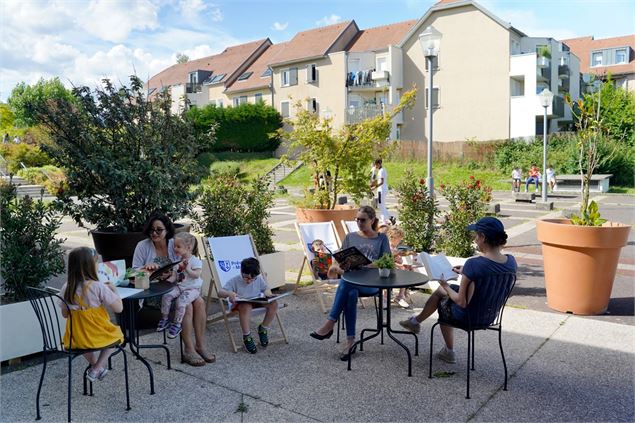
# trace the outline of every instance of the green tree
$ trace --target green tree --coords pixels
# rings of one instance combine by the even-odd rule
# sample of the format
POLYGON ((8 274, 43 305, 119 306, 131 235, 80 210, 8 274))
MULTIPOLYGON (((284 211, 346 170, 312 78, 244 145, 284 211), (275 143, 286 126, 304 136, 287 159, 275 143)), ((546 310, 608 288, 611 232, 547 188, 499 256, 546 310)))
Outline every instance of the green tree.
POLYGON ((599 91, 585 96, 584 99, 585 108, 594 107, 596 113, 599 106, 599 115, 603 128, 610 137, 616 140, 621 140, 627 143, 631 146, 635 146, 635 93, 629 91, 620 87, 615 87, 609 74, 608 80, 602 83, 599 91))
POLYGON ((15 116, 10 107, 4 103, 0 103, 0 131, 5 131, 0 135, 4 135, 4 133, 12 128, 14 124, 15 116))
POLYGON ((181 64, 189 62, 190 58, 186 54, 182 53, 177 53, 176 56, 176 60, 177 64, 181 64))
POLYGON ((65 100, 71 103, 74 99, 71 91, 65 88, 58 77, 48 80, 41 79, 34 85, 28 85, 23 82, 19 83, 12 91, 8 99, 8 103, 15 117, 14 125, 20 127, 29 127, 40 123, 36 116, 36 110, 43 107, 49 100, 65 100))

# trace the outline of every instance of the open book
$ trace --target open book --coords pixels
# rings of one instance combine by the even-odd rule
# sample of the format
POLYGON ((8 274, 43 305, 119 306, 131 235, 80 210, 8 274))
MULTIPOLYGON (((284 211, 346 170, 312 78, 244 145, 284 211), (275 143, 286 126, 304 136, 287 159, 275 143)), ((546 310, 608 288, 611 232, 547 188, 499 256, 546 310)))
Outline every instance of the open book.
POLYGON ((156 270, 151 273, 149 277, 149 279, 151 282, 161 277, 164 272, 172 270, 172 267, 180 263, 183 260, 177 260, 177 261, 169 263, 165 265, 160 267, 156 270))
POLYGON ((371 261, 354 246, 353 246, 334 253, 333 256, 342 268, 348 270, 352 270, 366 265, 371 264, 371 261))
POLYGON ((291 295, 294 291, 285 292, 280 294, 276 294, 271 296, 261 296, 249 298, 241 298, 237 297, 236 300, 237 303, 242 302, 246 302, 264 304, 270 303, 286 296, 291 295))
POLYGON ((444 254, 438 254, 434 256, 422 251, 417 257, 417 260, 425 267, 426 273, 431 280, 455 280, 460 276, 452 270, 452 265, 444 254))
POLYGON ((97 270, 97 274, 99 281, 106 282, 110 282, 116 286, 127 285, 129 280, 125 278, 126 272, 126 265, 125 260, 114 260, 112 261, 102 262, 98 263, 97 270))

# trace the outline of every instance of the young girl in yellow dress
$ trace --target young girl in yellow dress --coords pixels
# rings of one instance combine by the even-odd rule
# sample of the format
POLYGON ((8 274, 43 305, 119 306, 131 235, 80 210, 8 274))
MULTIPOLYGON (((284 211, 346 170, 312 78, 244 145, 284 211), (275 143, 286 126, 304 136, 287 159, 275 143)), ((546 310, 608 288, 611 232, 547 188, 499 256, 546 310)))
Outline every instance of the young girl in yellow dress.
POLYGON ((66 329, 63 342, 65 349, 103 349, 99 351, 88 352, 83 354, 91 366, 86 376, 92 383, 96 380, 102 380, 108 371, 106 365, 108 359, 114 352, 116 348, 104 348, 110 346, 114 347, 122 342, 124 338, 120 328, 111 322, 106 306, 116 313, 122 312, 123 308, 122 302, 114 286, 109 282, 99 282, 97 275, 97 255, 94 249, 86 247, 81 247, 71 250, 68 259, 68 280, 62 287, 60 293, 70 308, 70 317, 66 305, 60 302, 62 313, 66 320, 66 329), (72 323, 72 340, 71 337, 71 321, 72 323))

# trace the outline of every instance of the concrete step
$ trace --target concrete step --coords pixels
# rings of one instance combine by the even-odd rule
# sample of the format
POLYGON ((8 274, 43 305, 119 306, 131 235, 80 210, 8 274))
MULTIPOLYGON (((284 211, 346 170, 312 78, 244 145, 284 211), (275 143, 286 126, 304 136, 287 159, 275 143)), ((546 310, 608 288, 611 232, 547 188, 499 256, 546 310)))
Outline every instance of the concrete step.
POLYGON ((22 178, 17 176, 12 176, 14 177, 10 179, 9 176, 3 176, 0 178, 4 181, 9 182, 9 180, 11 180, 12 184, 16 185, 17 186, 24 185, 28 185, 29 183, 28 181, 22 178))
POLYGON ((39 198, 42 194, 42 190, 44 190, 44 197, 51 197, 51 196, 42 185, 30 185, 24 184, 24 185, 18 185, 16 194, 20 197, 26 196, 27 195, 33 198, 39 198))

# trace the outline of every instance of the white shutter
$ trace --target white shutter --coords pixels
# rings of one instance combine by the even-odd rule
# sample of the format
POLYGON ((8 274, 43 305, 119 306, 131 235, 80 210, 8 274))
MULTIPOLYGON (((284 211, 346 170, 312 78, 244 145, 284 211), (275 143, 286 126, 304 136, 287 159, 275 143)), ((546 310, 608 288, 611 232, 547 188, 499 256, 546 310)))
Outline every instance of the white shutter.
POLYGON ((298 83, 298 69, 296 68, 292 68, 288 71, 290 71, 289 85, 297 85, 298 83))

